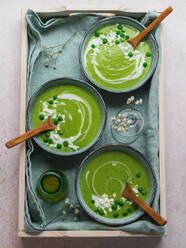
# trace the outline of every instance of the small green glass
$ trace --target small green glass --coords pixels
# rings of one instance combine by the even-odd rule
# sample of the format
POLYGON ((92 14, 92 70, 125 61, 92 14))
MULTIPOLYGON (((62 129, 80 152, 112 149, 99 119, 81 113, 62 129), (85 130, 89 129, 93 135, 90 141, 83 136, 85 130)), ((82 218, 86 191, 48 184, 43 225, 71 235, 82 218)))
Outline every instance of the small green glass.
POLYGON ((67 195, 68 191, 68 181, 66 177, 62 171, 50 170, 46 171, 39 177, 39 179, 37 185, 37 190, 39 194, 42 199, 48 202, 57 202, 61 200, 67 195))

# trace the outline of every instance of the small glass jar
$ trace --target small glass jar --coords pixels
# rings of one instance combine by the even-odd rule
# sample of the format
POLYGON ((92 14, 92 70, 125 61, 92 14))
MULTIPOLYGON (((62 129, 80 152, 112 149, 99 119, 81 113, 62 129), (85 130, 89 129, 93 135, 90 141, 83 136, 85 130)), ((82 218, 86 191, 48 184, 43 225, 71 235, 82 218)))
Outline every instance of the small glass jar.
POLYGON ((37 190, 42 199, 48 202, 57 202, 61 200, 67 195, 68 191, 68 182, 66 176, 62 173, 64 172, 52 170, 47 170, 49 171, 44 172, 40 177, 37 184, 37 190))
POLYGON ((127 108, 122 110, 121 110, 117 113, 116 117, 113 121, 112 126, 111 128, 113 137, 120 143, 129 144, 133 143, 139 136, 143 130, 144 128, 144 120, 140 112, 133 108, 127 108))

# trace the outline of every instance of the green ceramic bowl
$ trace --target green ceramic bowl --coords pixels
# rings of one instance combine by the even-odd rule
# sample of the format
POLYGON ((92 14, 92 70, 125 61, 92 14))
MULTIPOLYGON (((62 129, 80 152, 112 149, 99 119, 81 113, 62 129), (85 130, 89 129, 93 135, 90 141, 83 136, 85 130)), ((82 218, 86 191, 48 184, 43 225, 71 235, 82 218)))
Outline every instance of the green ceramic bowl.
POLYGON ((87 83, 79 80, 77 80, 70 78, 57 78, 59 79, 54 79, 43 84, 39 89, 34 92, 30 99, 28 103, 27 110, 27 126, 28 130, 33 129, 32 119, 32 115, 35 104, 40 96, 41 95, 50 88, 52 87, 64 85, 70 84, 68 85, 75 85, 84 89, 91 94, 95 98, 99 105, 101 113, 101 122, 99 130, 93 141, 91 142, 85 147, 76 151, 70 152, 59 151, 51 149, 51 148, 44 144, 38 136, 34 136, 33 138, 38 145, 46 151, 56 155, 65 156, 77 155, 87 150, 93 146, 101 137, 103 133, 106 123, 107 116, 105 103, 104 102, 101 96, 96 89, 87 83))
POLYGON ((82 70, 90 82, 97 86, 98 87, 110 92, 119 93, 129 92, 137 89, 143 85, 149 80, 153 73, 157 65, 158 60, 159 56, 159 52, 158 45, 156 40, 152 34, 148 34, 146 37, 151 49, 152 59, 151 66, 149 71, 147 75, 136 85, 130 88, 119 90, 106 88, 97 83, 89 74, 87 71, 84 59, 84 53, 86 46, 87 43, 91 35, 96 31, 101 28, 108 25, 115 24, 123 24, 136 29, 140 31, 140 32, 146 28, 141 23, 134 19, 128 17, 124 17, 118 16, 116 17, 112 17, 106 18, 93 24, 87 32, 80 46, 79 58, 82 70))
POLYGON ((77 198, 80 204, 87 214, 99 222, 102 223, 112 226, 116 226, 125 225, 135 221, 139 218, 144 214, 143 210, 139 208, 134 214, 130 215, 127 217, 115 219, 107 218, 96 213, 88 207, 82 196, 80 184, 83 171, 89 161, 96 156, 104 152, 109 151, 121 151, 123 152, 131 155, 141 163, 144 167, 148 175, 150 184, 150 191, 147 198, 146 203, 150 205, 152 202, 156 193, 157 185, 157 184, 153 169, 149 163, 144 157, 141 153, 134 149, 129 146, 125 145, 110 144, 101 147, 95 150, 88 155, 82 162, 76 173, 76 192, 77 198))

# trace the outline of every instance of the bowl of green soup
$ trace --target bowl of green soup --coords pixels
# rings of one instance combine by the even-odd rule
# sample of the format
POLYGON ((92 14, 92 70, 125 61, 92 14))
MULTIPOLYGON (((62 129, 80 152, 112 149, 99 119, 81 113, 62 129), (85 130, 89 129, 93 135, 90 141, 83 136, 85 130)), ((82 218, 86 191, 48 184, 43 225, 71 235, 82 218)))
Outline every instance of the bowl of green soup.
POLYGON ((90 85, 82 81, 69 78, 58 78, 45 83, 31 96, 27 109, 27 123, 28 129, 32 129, 41 125, 50 115, 50 119, 54 126, 56 126, 55 130, 45 132, 33 137, 36 143, 42 148, 49 152, 57 155, 68 156, 82 153, 94 145, 100 138, 105 127, 106 119, 106 109, 105 104, 100 94, 90 85))
POLYGON ((80 63, 83 71, 88 79, 97 86, 105 90, 116 93, 122 93, 134 90, 142 86, 152 75, 157 65, 158 57, 159 57, 158 46, 156 40, 152 34, 148 34, 138 45, 134 51, 132 47, 127 41, 129 39, 136 36, 140 32, 146 28, 139 22, 131 18, 125 17, 109 17, 111 18, 106 18, 93 24, 87 32, 80 46, 80 63))
POLYGON ((76 178, 76 193, 80 204, 87 214, 99 222, 109 225, 116 226, 128 224, 135 221, 145 213, 134 203, 121 196, 127 182, 128 182, 137 196, 150 205, 154 198, 157 186, 156 180, 153 169, 149 163, 140 152, 126 145, 109 144, 101 147, 90 153, 83 161, 77 171, 76 178))

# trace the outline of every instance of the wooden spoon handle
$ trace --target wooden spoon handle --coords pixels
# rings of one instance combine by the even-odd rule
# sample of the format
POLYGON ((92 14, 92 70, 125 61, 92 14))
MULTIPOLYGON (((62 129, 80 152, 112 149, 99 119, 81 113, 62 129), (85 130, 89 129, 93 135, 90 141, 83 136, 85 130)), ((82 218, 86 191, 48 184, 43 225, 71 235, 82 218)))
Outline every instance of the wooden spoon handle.
POLYGON ((126 183, 126 187, 122 195, 128 199, 132 200, 134 202, 138 205, 149 215, 160 225, 162 226, 166 224, 167 222, 168 221, 161 216, 155 211, 145 202, 135 195, 135 194, 132 190, 128 183, 126 183))
POLYGON ((151 31, 163 20, 173 11, 173 8, 170 6, 162 12, 150 25, 137 36, 135 37, 138 37, 139 41, 147 34, 151 31))
POLYGON ((43 131, 44 131, 42 127, 40 126, 36 128, 28 131, 22 134, 15 138, 10 140, 5 144, 7 147, 8 148, 14 147, 15 146, 20 143, 21 143, 26 140, 43 131))

